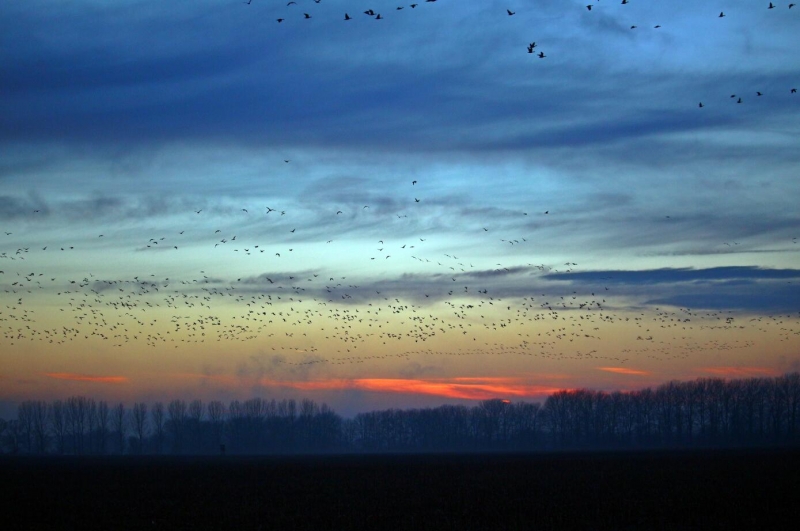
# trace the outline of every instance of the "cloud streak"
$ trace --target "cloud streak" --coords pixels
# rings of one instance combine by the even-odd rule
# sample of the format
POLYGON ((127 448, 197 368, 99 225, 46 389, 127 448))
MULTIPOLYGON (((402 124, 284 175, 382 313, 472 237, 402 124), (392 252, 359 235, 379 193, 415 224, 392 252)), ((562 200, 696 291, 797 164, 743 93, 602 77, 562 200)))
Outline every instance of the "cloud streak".
POLYGON ((45 376, 55 379, 82 382, 113 384, 119 384, 128 382, 128 378, 123 376, 100 376, 84 374, 64 373, 58 372, 60 373, 45 373, 45 376))

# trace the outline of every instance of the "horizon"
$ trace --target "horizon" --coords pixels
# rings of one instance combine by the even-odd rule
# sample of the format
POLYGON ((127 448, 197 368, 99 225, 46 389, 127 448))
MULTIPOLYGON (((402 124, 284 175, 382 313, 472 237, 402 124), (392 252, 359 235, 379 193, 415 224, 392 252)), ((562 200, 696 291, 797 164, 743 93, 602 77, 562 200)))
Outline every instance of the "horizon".
POLYGON ((682 0, 664 6, 633 0, 627 4, 545 1, 534 7, 517 0, 464 5, 446 0, 397 5, 375 0, 379 21, 353 0, 280 2, 198 1, 191 4, 128 0, 113 3, 84 0, 57 6, 34 0, 0 8, 4 50, 0 55, 0 357, 0 416, 21 401, 81 395, 111 402, 308 398, 346 416, 381 409, 477 403, 490 398, 535 402, 560 389, 635 390, 679 379, 773 377, 800 370, 800 180, 800 59, 795 51, 800 9, 734 0, 713 8, 682 0))

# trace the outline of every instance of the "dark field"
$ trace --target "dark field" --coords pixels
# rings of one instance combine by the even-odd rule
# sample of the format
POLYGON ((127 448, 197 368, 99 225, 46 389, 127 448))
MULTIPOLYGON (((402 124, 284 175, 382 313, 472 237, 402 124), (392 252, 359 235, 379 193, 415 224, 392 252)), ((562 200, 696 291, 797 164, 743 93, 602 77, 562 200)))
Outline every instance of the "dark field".
POLYGON ((800 452, 787 450, 749 451, 606 453, 350 456, 176 458, 172 457, 44 458, 0 458, 0 487, 9 503, 0 512, 1 529, 325 529, 673 529, 787 529, 796 528, 800 493, 800 452))

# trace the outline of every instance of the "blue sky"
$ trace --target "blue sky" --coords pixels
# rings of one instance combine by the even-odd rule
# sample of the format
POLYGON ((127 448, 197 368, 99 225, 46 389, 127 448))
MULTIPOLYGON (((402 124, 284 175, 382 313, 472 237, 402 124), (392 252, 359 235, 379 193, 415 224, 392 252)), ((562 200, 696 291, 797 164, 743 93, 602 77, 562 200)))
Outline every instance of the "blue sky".
MULTIPOLYGON (((254 1, 142 1, 49 3, 36 0, 0 6, 0 210, 2 287, 11 294, 29 273, 57 279, 26 296, 22 304, 64 328, 72 325, 55 314, 65 284, 87 278, 81 296, 98 281, 156 279, 190 295, 207 288, 278 297, 280 289, 320 300, 336 292, 341 307, 365 310, 386 295, 424 307, 459 298, 501 297, 520 309, 524 297, 558 297, 605 292, 605 308, 622 313, 684 308, 798 318, 799 158, 800 63, 796 50, 800 8, 757 2, 594 2, 590 11, 580 2, 421 2, 417 5, 343 0, 254 1)), ((81 361, 45 348, 10 353, 16 360, 0 378, 40 382, 48 362, 71 374, 104 374, 131 368, 105 364, 102 344, 91 348, 96 357, 81 361)), ((479 366, 411 361, 404 367, 368 362, 373 377, 397 377, 417 367, 437 366, 438 377, 476 376, 479 366)), ((220 371, 232 374, 267 341, 263 330, 220 371)), ((5 343, 28 319, 6 308, 5 343)), ((779 371, 791 366, 783 350, 761 363, 779 371)), ((688 364, 652 377, 693 376, 688 364)), ((183 355, 174 370, 203 372, 183 355)), ((565 384, 628 385, 577 377, 565 384)), ((30 393, 19 384, 3 398, 13 400, 30 393)), ((563 374, 580 376, 584 371, 564 361, 563 374)), ((782 348, 796 350, 798 338, 790 333, 782 348)), ((344 371, 336 378, 364 377, 344 371)), ((476 327, 491 318, 474 316, 476 327)))

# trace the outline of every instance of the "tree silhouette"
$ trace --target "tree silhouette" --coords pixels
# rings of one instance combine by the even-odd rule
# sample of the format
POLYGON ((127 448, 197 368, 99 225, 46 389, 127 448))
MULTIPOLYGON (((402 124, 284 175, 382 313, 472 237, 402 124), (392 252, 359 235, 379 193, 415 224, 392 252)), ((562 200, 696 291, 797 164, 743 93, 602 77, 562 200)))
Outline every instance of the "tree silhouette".
POLYGON ((125 441, 127 422, 127 415, 125 405, 120 402, 115 406, 111 412, 111 428, 114 434, 115 447, 118 454, 124 454, 125 450, 125 441))

